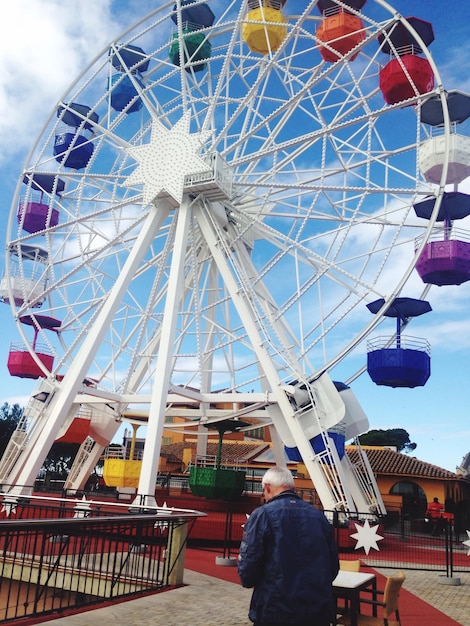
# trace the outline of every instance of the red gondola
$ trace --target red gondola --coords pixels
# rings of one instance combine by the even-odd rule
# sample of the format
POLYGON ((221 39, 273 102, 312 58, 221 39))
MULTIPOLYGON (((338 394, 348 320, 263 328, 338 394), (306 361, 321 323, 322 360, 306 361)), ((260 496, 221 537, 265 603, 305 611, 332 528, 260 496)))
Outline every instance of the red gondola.
MULTIPOLYGON (((37 379, 45 376, 44 371, 29 350, 22 344, 11 344, 7 364, 10 375, 25 378, 37 379)), ((34 316, 24 316, 20 318, 20 322, 34 327, 34 338, 32 343, 32 347, 35 355, 40 362, 49 373, 53 369, 54 357, 50 352, 48 347, 37 342, 38 333, 41 328, 57 332, 62 322, 51 317, 43 315, 36 315, 34 316)))
MULTIPOLYGON (((425 58, 417 56, 422 53, 421 42, 408 28, 403 22, 399 21, 388 28, 379 36, 379 43, 381 51, 394 56, 385 67, 380 71, 379 84, 385 100, 388 104, 396 104, 420 94, 426 94, 434 88, 434 75, 429 61, 425 58)), ((431 23, 415 17, 410 17, 405 20, 415 31, 424 44, 428 46, 435 39, 431 23)))
POLYGON ((90 432, 90 424, 91 422, 89 417, 74 417, 66 429, 64 433, 59 435, 55 440, 56 442, 67 443, 73 443, 80 444, 84 442, 90 432))

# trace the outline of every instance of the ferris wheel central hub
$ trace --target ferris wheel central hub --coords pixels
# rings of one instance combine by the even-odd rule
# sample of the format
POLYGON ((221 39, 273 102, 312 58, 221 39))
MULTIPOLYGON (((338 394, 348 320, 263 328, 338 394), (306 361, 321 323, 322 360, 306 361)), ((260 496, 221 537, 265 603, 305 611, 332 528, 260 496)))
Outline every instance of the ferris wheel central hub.
POLYGON ((148 144, 129 147, 128 154, 140 164, 130 175, 125 183, 126 186, 143 184, 143 205, 147 206, 158 198, 167 198, 175 206, 181 204, 184 193, 204 192, 209 199, 225 199, 229 196, 231 187, 231 177, 227 166, 219 155, 213 153, 204 158, 198 154, 201 147, 208 138, 208 130, 190 134, 190 115, 187 111, 172 128, 168 129, 158 120, 153 120, 150 140, 148 144))
POLYGON ((231 168, 217 152, 211 152, 203 157, 207 168, 204 172, 196 173, 185 176, 184 183, 184 189, 186 193, 197 194, 202 193, 207 200, 218 201, 228 200, 232 198, 233 178, 231 168))

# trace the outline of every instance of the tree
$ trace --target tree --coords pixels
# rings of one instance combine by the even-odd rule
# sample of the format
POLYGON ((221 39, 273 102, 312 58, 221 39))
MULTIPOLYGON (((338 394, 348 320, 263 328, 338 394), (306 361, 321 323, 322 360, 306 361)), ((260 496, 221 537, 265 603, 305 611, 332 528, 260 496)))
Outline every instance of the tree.
POLYGON ((383 446, 395 446, 398 452, 403 451, 410 452, 416 449, 417 445, 416 443, 410 441, 409 433, 404 428, 395 428, 391 429, 373 429, 359 436, 359 441, 362 445, 383 446))
POLYGON ((69 472, 74 459, 78 451, 80 444, 59 442, 55 441, 53 444, 43 464, 43 468, 47 473, 49 477, 57 479, 65 479, 69 472))
POLYGON ((24 409, 18 404, 10 405, 6 402, 0 407, 0 456, 2 456, 14 431, 17 427, 20 420, 23 414, 24 409))
MULTIPOLYGON (((42 469, 49 477, 60 479, 66 478, 79 447, 79 444, 58 442, 54 442, 43 464, 42 469)), ((17 404, 10 406, 6 401, 0 408, 0 458, 1 458, 19 422, 23 415, 24 409, 17 404)))

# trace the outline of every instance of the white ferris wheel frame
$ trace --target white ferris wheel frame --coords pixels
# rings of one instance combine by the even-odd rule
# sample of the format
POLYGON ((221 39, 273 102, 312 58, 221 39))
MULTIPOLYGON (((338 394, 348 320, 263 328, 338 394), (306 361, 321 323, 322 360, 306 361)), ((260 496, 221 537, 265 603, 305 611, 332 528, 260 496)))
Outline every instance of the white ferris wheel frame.
MULTIPOLYGON (((23 302, 17 304, 11 291, 9 299, 26 345, 31 339, 20 320, 24 315, 49 314, 62 320, 60 330, 51 334, 36 324, 37 332, 56 357, 53 371, 47 371, 30 344, 31 354, 45 375, 26 410, 27 437, 0 466, 3 483, 30 485, 58 433, 84 405, 106 422, 108 439, 116 433, 122 419, 143 407, 148 413, 147 438, 137 496, 151 506, 165 419, 176 408, 201 427, 209 421, 244 416, 261 425, 274 424, 273 438, 291 439, 299 450, 326 508, 371 509, 379 496, 364 489, 327 441, 328 409, 337 402, 328 373, 344 363, 382 319, 385 308, 406 286, 433 226, 445 184, 448 162, 444 163, 440 186, 428 184, 419 174, 416 153, 427 132, 419 122, 420 94, 392 106, 382 101, 377 82, 382 60, 376 36, 395 21, 413 32, 433 70, 444 113, 446 138, 450 132, 449 116, 437 68, 417 32, 383 0, 373 0, 364 10, 365 37, 353 51, 334 64, 322 62, 314 30, 321 19, 314 0, 297 15, 287 15, 287 35, 279 48, 264 56, 249 51, 241 36, 247 3, 232 1, 203 33, 212 43, 212 55, 201 73, 189 58, 184 69, 171 64, 166 57, 168 42, 159 35, 169 24, 174 2, 168 2, 141 19, 88 66, 60 101, 63 109, 85 97, 100 120, 92 123, 84 116, 77 132, 84 132, 90 124, 94 153, 84 170, 71 170, 52 158, 51 143, 61 121, 54 110, 25 164, 24 175, 49 172, 67 181, 63 195, 49 194, 48 204, 61 210, 61 223, 38 233, 25 233, 17 220, 17 207, 26 184, 21 176, 10 214, 7 245, 26 287, 23 302), (141 43, 149 46, 149 69, 142 78, 131 67, 124 70, 143 104, 142 112, 113 111, 106 91, 96 89, 111 74, 110 53, 141 43), (48 260, 39 278, 41 299, 30 296, 21 250, 26 244, 45 248, 48 260), (424 224, 410 215, 413 200, 432 194, 437 198, 433 218, 424 224), (384 120, 401 121, 415 134, 384 133, 384 120), (357 312, 375 298, 384 297, 384 307, 373 317, 357 312), (315 455, 309 443, 312 433, 325 437, 325 455, 315 455), (410 257, 394 275, 390 271, 403 249, 410 257), (307 67, 307 53, 315 60, 307 67)), ((82 446, 68 482, 72 486, 83 485, 105 444, 88 439, 82 446)), ((180 47, 186 45, 179 1, 175 27, 180 47)), ((283 464, 282 446, 277 445, 277 461, 283 464)), ((26 185, 26 197, 32 199, 33 186, 26 185)))

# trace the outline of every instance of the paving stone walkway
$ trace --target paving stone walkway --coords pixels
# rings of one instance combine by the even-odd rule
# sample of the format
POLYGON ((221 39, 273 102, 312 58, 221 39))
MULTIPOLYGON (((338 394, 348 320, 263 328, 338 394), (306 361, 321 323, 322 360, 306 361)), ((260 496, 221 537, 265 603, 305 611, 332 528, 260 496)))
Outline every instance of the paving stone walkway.
MULTIPOLYGON (((178 589, 120 603, 70 616, 47 621, 53 626, 155 626, 160 624, 166 626, 251 626, 247 613, 251 591, 243 588, 238 584, 186 569, 185 574, 185 586, 178 589)), ((470 574, 455 574, 461 581, 460 586, 441 584, 439 572, 429 572, 406 570, 405 589, 451 618, 443 624, 441 618, 434 616, 433 621, 422 612, 422 605, 417 608, 416 617, 410 617, 402 626, 414 626, 419 623, 440 626, 456 625, 470 626, 470 574)), ((377 569, 378 573, 387 576, 397 570, 377 569)))
POLYGON ((247 617, 247 613, 251 591, 231 582, 227 582, 201 573, 186 571, 184 577, 186 585, 178 589, 148 596, 75 615, 47 621, 53 626, 154 626, 158 625, 175 626, 253 626, 247 617))

